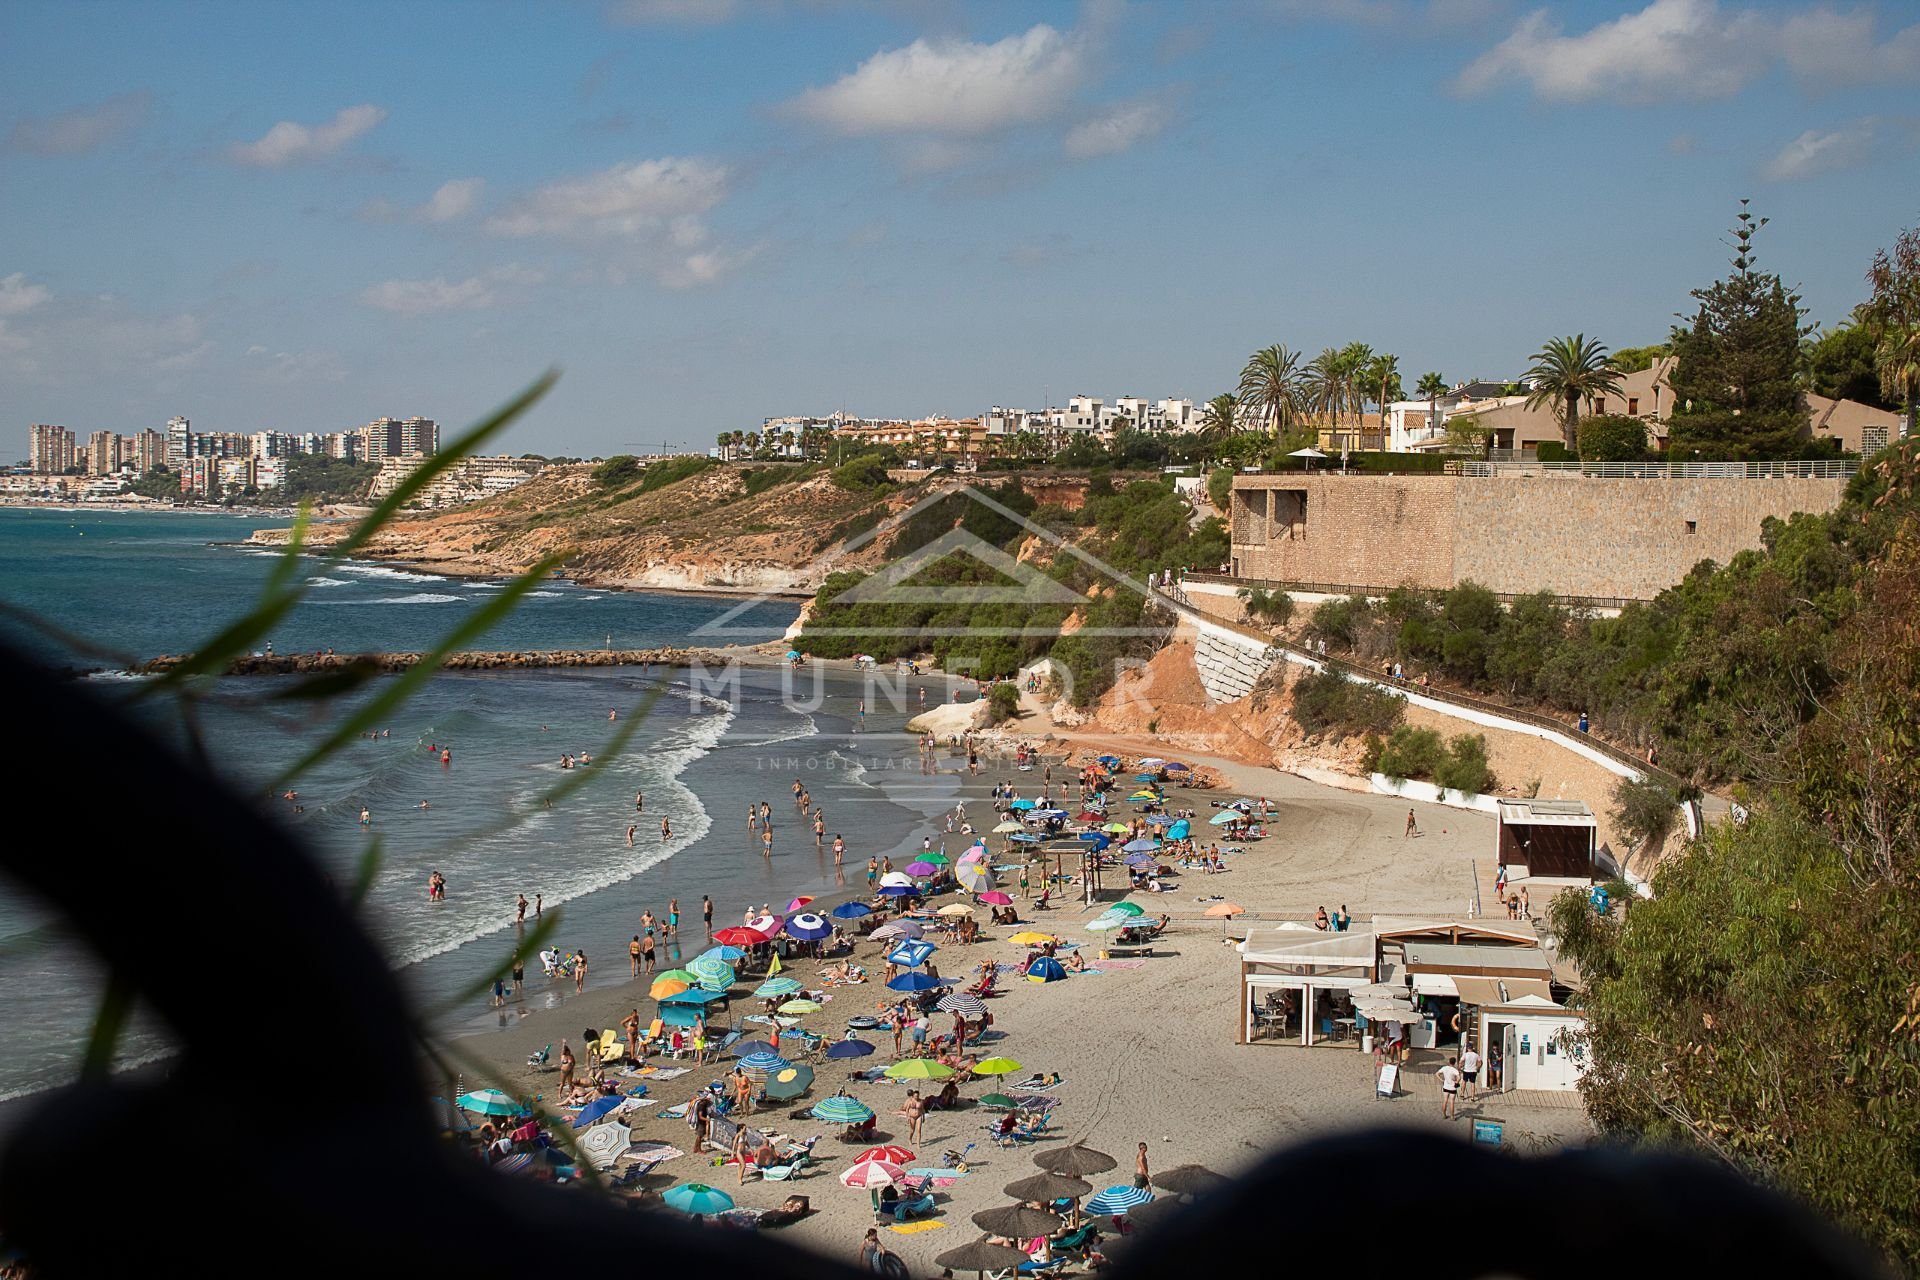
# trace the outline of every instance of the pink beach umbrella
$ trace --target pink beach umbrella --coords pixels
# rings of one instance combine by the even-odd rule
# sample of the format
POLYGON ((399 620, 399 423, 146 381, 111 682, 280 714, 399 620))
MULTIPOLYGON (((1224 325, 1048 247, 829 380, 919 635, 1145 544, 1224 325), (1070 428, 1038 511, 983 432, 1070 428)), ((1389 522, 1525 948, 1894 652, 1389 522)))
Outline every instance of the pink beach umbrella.
POLYGON ((789 914, 800 910, 814 901, 812 896, 798 896, 791 900, 785 910, 789 914))
POLYGON ((994 905, 1010 905, 1013 901, 1009 895, 1001 891, 993 890, 977 894, 979 901, 994 905))
POLYGON ((774 915, 759 915, 746 922, 744 927, 770 938, 777 934, 781 929, 783 921, 774 915))

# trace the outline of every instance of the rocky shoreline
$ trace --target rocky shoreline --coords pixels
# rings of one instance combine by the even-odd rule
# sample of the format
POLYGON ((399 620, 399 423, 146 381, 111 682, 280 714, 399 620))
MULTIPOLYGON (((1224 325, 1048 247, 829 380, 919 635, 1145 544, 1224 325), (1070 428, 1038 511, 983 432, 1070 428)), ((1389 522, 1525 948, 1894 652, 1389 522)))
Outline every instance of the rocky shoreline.
MULTIPOLYGON (((466 651, 448 655, 441 669, 455 671, 642 666, 659 666, 671 668, 712 667, 744 663, 763 665, 776 660, 759 651, 735 648, 721 650, 661 647, 635 650, 466 651)), ((279 675, 317 673, 370 665, 384 673, 401 673, 417 665, 427 655, 414 652, 345 654, 313 653, 250 655, 234 659, 224 670, 225 675, 279 675)), ((160 674, 186 663, 190 655, 161 655, 134 666, 134 674, 160 674)))

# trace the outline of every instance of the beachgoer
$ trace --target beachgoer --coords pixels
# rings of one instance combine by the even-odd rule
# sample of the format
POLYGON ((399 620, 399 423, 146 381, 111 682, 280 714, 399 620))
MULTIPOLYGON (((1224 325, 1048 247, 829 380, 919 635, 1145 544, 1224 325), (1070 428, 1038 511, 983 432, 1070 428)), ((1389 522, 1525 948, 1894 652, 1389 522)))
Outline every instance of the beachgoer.
POLYGON ((677 936, 679 919, 679 914, 678 900, 675 898, 670 900, 667 919, 667 931, 677 936))
POLYGON ((834 860, 835 866, 842 865, 845 849, 845 842, 843 837, 840 833, 836 833, 833 842, 834 860))
POLYGON ((707 933, 712 934, 713 905, 709 896, 703 894, 702 901, 703 920, 707 933))
POLYGON ((588 970, 587 957, 582 949, 575 954, 574 975, 577 993, 583 992, 588 970))
POLYGON ((1148 1147, 1147 1142, 1140 1142, 1137 1147, 1136 1168, 1133 1184, 1135 1188, 1144 1189, 1149 1186, 1150 1178, 1148 1147))
POLYGON ((516 912, 516 924, 523 924, 525 919, 529 903, 523 893, 517 895, 516 912))
POLYGON ((1477 1095, 1477 1084, 1481 1061, 1479 1053, 1473 1047, 1467 1047, 1460 1057, 1460 1068, 1467 1097, 1471 1099, 1477 1095))
POLYGON ((630 967, 630 976, 638 977, 640 973, 641 943, 639 935, 634 935, 629 947, 630 967))
POLYGON ((563 1094, 571 1089, 576 1060, 568 1042, 563 1037, 560 1054, 560 1073, 559 1090, 563 1094))
POLYGON ((534 906, 534 915, 537 920, 541 915, 543 899, 542 895, 536 894, 534 906))
POLYGON ((1323 905, 1317 909, 1314 925, 1315 929, 1321 931, 1329 931, 1331 927, 1331 921, 1323 905))
POLYGON ((655 950, 656 946, 654 934, 650 930, 642 937, 642 957, 644 973, 650 976, 655 970, 655 950))
POLYGON ((663 817, 660 824, 660 832, 662 843, 671 839, 672 833, 670 822, 668 818, 663 817))
POLYGON ((1438 1078, 1443 1095, 1442 1108, 1442 1119, 1456 1118, 1458 1095, 1462 1080, 1462 1073, 1455 1058, 1449 1058, 1448 1062, 1438 1071, 1438 1078))
POLYGON ((365 826, 370 825, 371 821, 371 817, 370 810, 364 806, 360 811, 359 817, 360 825, 365 826))
POLYGON ((1414 810, 1410 808, 1406 820, 1404 835, 1410 837, 1417 835, 1419 831, 1414 810))
POLYGON ((625 837, 625 842, 628 847, 633 847, 635 842, 635 835, 637 828, 637 824, 629 824, 626 830, 625 837))

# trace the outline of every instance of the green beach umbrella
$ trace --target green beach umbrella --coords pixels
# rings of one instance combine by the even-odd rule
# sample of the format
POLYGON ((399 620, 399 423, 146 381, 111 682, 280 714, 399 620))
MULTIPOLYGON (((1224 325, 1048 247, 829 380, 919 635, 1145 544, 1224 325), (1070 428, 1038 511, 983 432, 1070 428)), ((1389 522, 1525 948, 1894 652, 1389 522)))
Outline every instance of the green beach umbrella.
POLYGON ((677 968, 658 973, 655 977, 654 982, 670 980, 676 980, 684 983, 689 986, 699 985, 697 976, 685 968, 677 968))
POLYGON ((702 956, 691 962, 688 967, 695 977, 696 985, 712 990, 724 990, 734 985, 736 978, 735 970, 717 958, 702 956))
POLYGON ((889 1067, 884 1074, 890 1078, 902 1080, 909 1079, 931 1080, 948 1078, 957 1074, 955 1069, 942 1063, 928 1059, 908 1059, 889 1067))
POLYGON ((1001 1057, 993 1057, 978 1063, 973 1069, 975 1074, 985 1076, 1003 1076, 1015 1073, 1022 1069, 1022 1064, 1009 1058, 1001 1057))
POLYGON ((917 861, 938 865, 951 865, 952 860, 942 853, 938 852, 923 852, 918 856, 917 861))
POLYGON ((978 1101, 980 1106, 991 1109, 1000 1109, 1005 1110, 1019 1108, 1019 1101, 1007 1095, 999 1093, 991 1093, 982 1096, 978 1101))
POLYGON ((874 1116, 873 1110, 857 1100, 843 1094, 837 1094, 823 1100, 812 1108, 811 1113, 814 1118, 830 1124, 859 1124, 874 1116))
POLYGON ((1146 914, 1145 909, 1130 901, 1125 901, 1114 904, 1101 914, 1106 915, 1122 914, 1135 917, 1146 914))
POLYGON ((1128 916, 1120 915, 1102 915, 1087 923, 1084 927, 1086 931, 1095 932, 1103 932, 1118 931, 1126 928, 1131 925, 1133 918, 1128 916))
POLYGON ((820 1004, 811 1000, 793 1000, 778 1006, 778 1012, 793 1015, 802 1015, 817 1012, 824 1007, 820 1004))
POLYGON ((775 998, 787 995, 802 989, 802 984, 794 979, 783 977, 773 977, 762 983, 753 993, 756 998, 775 998))
POLYGON ((1102 829, 1109 833, 1118 834, 1125 834, 1131 831, 1131 827, 1126 824, 1115 822, 1111 822, 1102 829))

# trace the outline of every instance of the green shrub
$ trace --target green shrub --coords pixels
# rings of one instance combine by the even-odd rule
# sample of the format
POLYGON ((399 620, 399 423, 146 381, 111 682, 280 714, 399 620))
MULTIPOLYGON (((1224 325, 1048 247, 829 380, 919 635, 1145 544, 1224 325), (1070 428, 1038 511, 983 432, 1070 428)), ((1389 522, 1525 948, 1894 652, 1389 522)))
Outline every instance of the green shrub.
POLYGON ((1393 779, 1432 780, 1446 761, 1447 751, 1443 737, 1435 730, 1402 725, 1394 730, 1378 754, 1377 771, 1393 779))
POLYGON ((1233 481, 1235 473, 1232 468, 1216 468, 1208 475, 1207 491, 1210 502, 1217 511, 1226 512, 1229 507, 1233 481))
POLYGON ((797 482, 817 473, 818 468, 811 464, 787 464, 749 469, 740 473, 746 495, 754 496, 780 485, 797 482))
POLYGON ((1009 683, 999 683, 994 686, 988 700, 988 719, 990 724, 997 725, 1018 716, 1020 708, 1020 694, 1016 685, 1009 683))
POLYGON ((1326 601, 1316 607, 1309 623, 1309 632, 1315 636, 1350 648, 1366 624, 1372 620, 1373 607, 1365 597, 1353 596, 1345 598, 1326 601))
POLYGON ((886 473, 888 468, 885 459, 878 453, 863 453, 843 463, 832 471, 831 478, 836 485, 850 492, 865 494, 879 492, 889 487, 891 483, 886 473))
POLYGON ((1609 414, 1590 417, 1579 422, 1577 431, 1579 458, 1586 462, 1639 462, 1647 455, 1648 435, 1645 423, 1639 418, 1609 414))
POLYGON ((884 517, 884 510, 878 506, 856 514, 840 522, 828 531, 826 539, 828 543, 850 540, 875 528, 884 517))
POLYGON ((1495 779, 1488 762, 1486 738, 1482 735, 1457 735, 1450 740, 1446 757, 1435 771, 1435 782, 1446 789, 1468 794, 1485 794, 1493 787, 1495 779))
POLYGON ((636 457, 629 455, 614 455, 593 468, 590 477, 604 488, 613 489, 622 487, 638 477, 645 469, 636 457))
POLYGON ((1614 788, 1612 814, 1616 827, 1637 845, 1656 838, 1667 830, 1675 816, 1679 798, 1668 785, 1654 778, 1639 780, 1622 778, 1614 788))
POLYGON ((651 463, 645 467, 644 476, 638 491, 643 494, 655 491, 696 475, 713 465, 717 465, 713 459, 703 456, 681 456, 651 463))
POLYGON ((1329 734, 1337 741, 1355 734, 1380 734, 1392 731, 1404 712, 1405 702, 1403 698, 1374 686, 1349 679, 1338 671, 1328 670, 1318 672, 1310 671, 1300 676, 1293 686, 1290 715, 1309 736, 1329 734))
POLYGON ((1561 441, 1543 441, 1538 444, 1536 452, 1538 461, 1543 463, 1577 461, 1577 455, 1569 451, 1561 441))
POLYGON ((1243 588, 1237 593, 1244 602, 1247 615, 1250 619, 1261 620, 1276 626, 1283 626, 1291 619, 1294 609, 1294 599, 1284 590, 1267 591, 1259 588, 1243 588))

